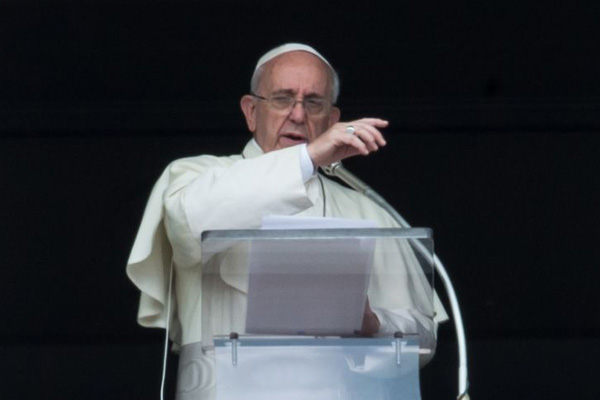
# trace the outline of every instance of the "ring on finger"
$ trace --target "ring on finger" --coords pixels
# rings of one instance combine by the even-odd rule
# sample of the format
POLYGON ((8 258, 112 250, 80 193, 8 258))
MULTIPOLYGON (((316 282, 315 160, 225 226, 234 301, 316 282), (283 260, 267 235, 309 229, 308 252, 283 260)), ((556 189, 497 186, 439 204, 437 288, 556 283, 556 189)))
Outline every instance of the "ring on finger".
POLYGON ((348 125, 345 129, 345 133, 352 135, 356 132, 356 128, 352 125, 348 125))

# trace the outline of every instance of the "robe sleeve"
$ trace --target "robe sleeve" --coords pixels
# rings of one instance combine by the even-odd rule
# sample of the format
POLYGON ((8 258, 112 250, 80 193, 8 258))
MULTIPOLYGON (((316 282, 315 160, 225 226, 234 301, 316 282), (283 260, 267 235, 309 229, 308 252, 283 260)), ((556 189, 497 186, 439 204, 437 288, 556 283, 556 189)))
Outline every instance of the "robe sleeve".
POLYGON ((154 186, 147 203, 137 235, 128 260, 126 271, 129 278, 141 292, 140 303, 138 314, 138 323, 143 326, 150 327, 165 328, 167 324, 167 314, 166 309, 172 251, 167 239, 163 219, 163 207, 162 198, 168 184, 168 173, 164 172, 154 186))
MULTIPOLYGON (((296 146, 245 160, 231 157, 203 156, 179 160, 170 164, 154 186, 148 201, 127 265, 127 275, 141 292, 138 316, 138 322, 141 326, 166 328, 167 324, 167 304, 171 304, 172 309, 171 338, 177 341, 181 325, 178 320, 173 293, 169 302, 169 280, 172 263, 175 268, 199 268, 202 256, 199 239, 203 231, 219 229, 240 229, 258 227, 262 216, 272 214, 282 214, 291 215, 310 207, 319 192, 314 182, 305 185, 300 168, 300 147, 296 146)), ((178 294, 177 298, 186 302, 185 295, 178 294)))

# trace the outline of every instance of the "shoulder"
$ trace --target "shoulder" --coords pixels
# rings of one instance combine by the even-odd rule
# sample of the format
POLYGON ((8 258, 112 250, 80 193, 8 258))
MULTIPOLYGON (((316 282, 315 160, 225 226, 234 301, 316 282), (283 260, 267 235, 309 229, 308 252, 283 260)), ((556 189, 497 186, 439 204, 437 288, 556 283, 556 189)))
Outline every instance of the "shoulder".
POLYGON ((162 176, 166 178, 169 182, 173 182, 182 178, 186 180, 196 176, 204 174, 208 171, 228 168, 236 162, 242 159, 241 155, 220 156, 210 155, 199 155, 177 159, 168 164, 164 170, 162 176))
POLYGON ((241 155, 220 156, 208 155, 199 155, 197 156, 187 157, 174 160, 166 166, 155 184, 153 191, 162 193, 168 188, 173 186, 180 188, 195 178, 206 173, 212 169, 221 169, 228 168, 236 162, 242 159, 241 155))
POLYGON ((241 155, 237 154, 237 155, 222 156, 208 155, 201 155, 177 159, 173 161, 167 166, 166 170, 171 170, 179 168, 195 170, 201 170, 206 168, 219 167, 227 167, 242 159, 241 155))

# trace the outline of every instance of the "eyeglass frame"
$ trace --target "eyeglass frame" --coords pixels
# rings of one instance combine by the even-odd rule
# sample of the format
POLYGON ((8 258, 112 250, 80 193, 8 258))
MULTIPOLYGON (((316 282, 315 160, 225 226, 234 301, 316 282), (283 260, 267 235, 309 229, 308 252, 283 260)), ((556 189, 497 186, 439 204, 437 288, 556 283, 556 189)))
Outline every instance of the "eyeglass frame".
POLYGON ((301 100, 296 99, 294 96, 285 94, 274 94, 267 97, 261 96, 253 92, 250 92, 250 95, 260 100, 266 101, 269 106, 276 110, 289 112, 294 109, 294 108, 297 103, 301 103, 303 108, 307 115, 314 117, 325 116, 331 109, 333 105, 333 102, 325 98, 319 97, 307 97, 301 100), (272 101, 276 97, 287 98, 293 101, 290 105, 285 108, 279 108, 273 105, 272 101), (323 110, 316 113, 310 111, 306 106, 306 101, 313 101, 317 100, 323 104, 323 110))

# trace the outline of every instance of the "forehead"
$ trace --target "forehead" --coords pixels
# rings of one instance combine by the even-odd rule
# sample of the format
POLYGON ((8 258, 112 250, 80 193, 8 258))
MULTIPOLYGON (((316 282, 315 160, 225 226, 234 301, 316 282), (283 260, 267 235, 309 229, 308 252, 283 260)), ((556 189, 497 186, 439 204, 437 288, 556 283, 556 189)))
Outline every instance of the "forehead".
POLYGON ((332 82, 331 74, 328 66, 320 59, 316 56, 306 52, 298 51, 288 53, 278 56, 265 65, 265 70, 261 84, 264 89, 270 92, 282 90, 296 92, 302 92, 306 93, 310 92, 324 96, 331 90, 332 82))

